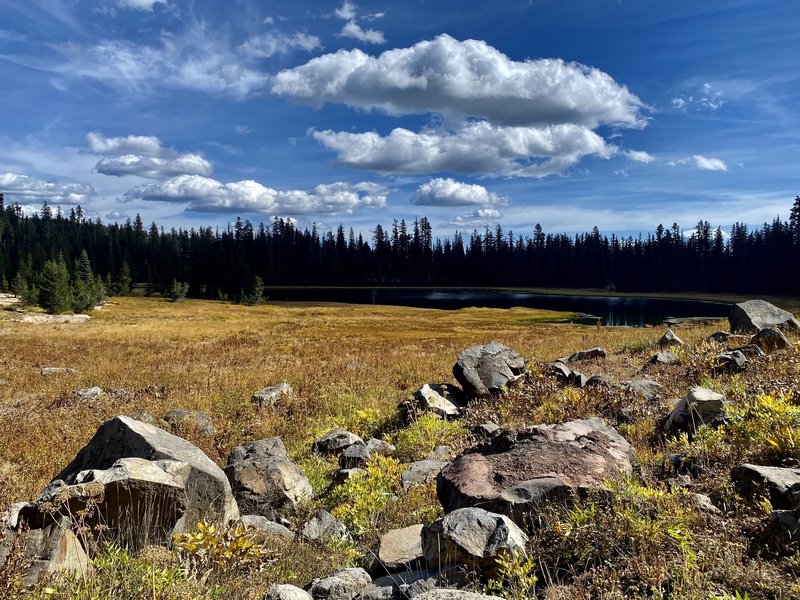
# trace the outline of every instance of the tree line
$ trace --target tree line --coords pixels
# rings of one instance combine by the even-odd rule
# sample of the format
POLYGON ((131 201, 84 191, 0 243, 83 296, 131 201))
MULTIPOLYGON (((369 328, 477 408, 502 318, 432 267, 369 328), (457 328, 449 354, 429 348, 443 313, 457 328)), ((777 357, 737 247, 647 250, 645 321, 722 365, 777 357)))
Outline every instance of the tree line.
POLYGON ((604 235, 596 228, 584 234, 545 233, 540 225, 521 235, 500 226, 444 238, 434 238, 429 220, 423 216, 410 223, 394 221, 390 227, 376 226, 369 239, 343 227, 321 233, 315 227, 301 229, 288 220, 276 218, 270 223, 256 225, 241 219, 221 230, 208 227, 164 230, 154 223, 146 227, 139 215, 122 224, 87 219, 78 205, 67 214, 44 203, 39 211, 29 216, 18 203, 7 202, 0 193, 0 288, 47 298, 51 288, 69 288, 69 294, 54 294, 78 311, 106 293, 127 294, 135 286, 147 293, 172 294, 176 292, 196 297, 251 301, 259 299, 264 288, 287 285, 488 286, 598 288, 628 292, 725 292, 749 294, 800 294, 800 281, 791 265, 800 265, 800 195, 790 207, 789 221, 777 218, 757 228, 735 222, 728 236, 702 219, 687 236, 676 223, 639 236, 604 235))

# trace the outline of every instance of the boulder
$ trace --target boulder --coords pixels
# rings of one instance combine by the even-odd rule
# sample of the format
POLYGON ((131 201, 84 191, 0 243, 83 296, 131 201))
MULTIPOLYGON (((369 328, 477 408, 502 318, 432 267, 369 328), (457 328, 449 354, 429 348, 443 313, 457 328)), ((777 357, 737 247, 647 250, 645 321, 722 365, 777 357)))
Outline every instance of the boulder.
POLYGON ((569 381, 570 384, 575 387, 581 388, 586 386, 589 380, 589 378, 584 374, 574 370, 572 370, 570 374, 569 381))
POLYGON ((459 356, 453 368, 453 375, 468 396, 473 397, 484 397, 498 393, 504 388, 524 378, 526 361, 522 356, 504 345, 493 342, 482 346, 473 346, 463 351, 459 356))
POLYGON ((422 547, 425 560, 431 569, 453 564, 464 564, 479 569, 485 577, 489 575, 496 569, 496 559, 504 552, 524 551, 528 539, 524 532, 507 516, 490 512, 480 508, 460 508, 441 517, 422 530, 422 547))
POLYGON ((157 427, 167 426, 163 421, 157 418, 149 413, 140 410, 136 410, 128 415, 128 417, 145 423, 157 427))
POLYGON ((259 407, 274 407, 285 398, 291 400, 294 396, 294 391, 291 385, 283 381, 282 383, 260 389, 253 394, 251 401, 259 407))
POLYGON ((717 343, 722 344, 726 344, 732 341, 748 339, 746 335, 739 335, 724 331, 717 331, 708 336, 707 340, 717 343))
POLYGON ((270 520, 263 516, 259 515, 245 515, 240 518, 241 523, 250 529, 254 529, 265 534, 289 540, 293 539, 294 535, 288 528, 281 524, 270 520))
POLYGON ((641 379, 639 380, 633 380, 626 382, 626 386, 629 391, 635 395, 647 401, 653 400, 657 398, 663 386, 660 384, 654 381, 646 379, 641 379))
POLYGON ((745 356, 747 359, 751 359, 760 358, 765 356, 765 352, 757 345, 753 344, 748 344, 743 346, 742 346, 731 349, 729 352, 738 352, 745 356))
POLYGON ((730 373, 736 373, 744 371, 748 365, 748 360, 744 353, 738 350, 733 350, 731 351, 723 352, 716 356, 714 360, 714 367, 722 371, 730 373))
POLYGON ((737 491, 747 497, 751 497, 755 494, 766 494, 775 509, 784 510, 800 510, 800 468, 762 466, 743 463, 733 468, 731 472, 731 478, 737 491))
POLYGON ((118 416, 103 423, 89 442, 63 470, 53 479, 52 484, 59 480, 68 486, 78 483, 82 472, 109 469, 119 460, 125 458, 140 458, 150 461, 172 461, 188 465, 184 486, 186 498, 186 522, 193 523, 204 518, 222 524, 238 519, 239 513, 227 476, 215 463, 198 448, 187 441, 159 428, 125 416, 118 416))
POLYGON ((316 515, 303 526, 301 533, 304 538, 311 541, 318 541, 324 543, 331 539, 336 538, 347 540, 352 540, 351 536, 345 525, 323 508, 316 513, 316 515))
POLYGON ((572 385, 576 387, 583 387, 588 383, 589 379, 588 377, 578 371, 571 369, 559 360, 547 366, 547 373, 550 375, 555 377, 561 383, 572 385))
POLYGON ((391 573, 401 570, 406 571, 416 567, 423 555, 421 537, 423 525, 419 524, 399 529, 390 530, 381 537, 375 554, 379 569, 391 573))
POLYGON ((469 584, 466 574, 459 565, 442 569, 438 568, 432 569, 407 570, 373 579, 373 585, 367 588, 364 593, 363 598, 389 598, 393 599, 416 598, 422 594, 446 586, 464 586, 469 584))
POLYGON ((299 504, 313 496, 312 486, 309 481, 287 455, 286 450, 280 438, 267 438, 267 439, 246 443, 233 449, 229 457, 225 471, 236 499, 241 510, 249 514, 260 515, 271 519, 289 514, 294 514, 299 504))
POLYGON ((346 448, 356 443, 363 443, 362 438, 339 427, 328 432, 312 443, 312 452, 324 455, 338 455, 346 448))
POLYGON ((309 593, 302 589, 288 584, 273 584, 269 592, 264 596, 263 600, 313 600, 313 597, 309 593))
POLYGON ((487 438, 491 437, 500 430, 500 427, 496 424, 492 422, 485 422, 481 424, 476 426, 472 429, 472 433, 476 436, 480 438, 487 438))
POLYGON ((790 313, 766 301, 757 299, 743 302, 734 305, 728 317, 731 333, 755 333, 767 327, 777 327, 784 329, 800 330, 800 322, 790 313))
POLYGON ((372 579, 364 569, 360 568, 348 568, 328 577, 314 580, 310 587, 310 593, 313 599, 340 600, 354 600, 359 597, 363 590, 372 583, 372 579))
POLYGON ((396 447, 394 445, 382 440, 375 438, 371 438, 366 443, 367 450, 372 454, 378 454, 388 456, 392 454, 396 451, 396 447))
POLYGON ((407 421, 417 418, 420 414, 427 412, 442 419, 453 419, 462 416, 467 405, 467 398, 460 388, 450 384, 440 383, 438 384, 425 384, 408 399, 401 404, 401 410, 405 415, 407 421))
POLYGON ((607 376, 601 375, 595 375, 588 378, 585 383, 584 387, 603 387, 608 388, 612 386, 612 382, 607 376))
POLYGON ((774 327, 765 327, 753 336, 749 343, 758 347, 765 353, 768 354, 776 350, 791 348, 792 345, 780 330, 774 327))
POLYGON ((701 424, 719 424, 725 418, 726 401, 724 395, 702 387, 697 386, 691 389, 684 398, 677 403, 666 420, 663 427, 664 432, 668 434, 676 434, 682 432, 694 433, 701 424))
POLYGON ((659 339, 658 344, 660 348, 671 347, 679 347, 685 345, 683 341, 677 336, 671 328, 659 339))
POLYGON ((603 348, 597 347, 590 349, 576 352, 566 357, 561 358, 556 361, 566 364, 573 362, 594 359, 605 359, 607 354, 603 348))
POLYGON ((650 359, 647 364, 648 366, 657 365, 665 365, 680 364, 680 360, 678 356, 674 353, 670 351, 660 351, 650 359))
POLYGON ((339 455, 339 465, 342 470, 361 468, 365 467, 371 455, 371 452, 365 443, 361 442, 350 445, 339 455))
POLYGON ((207 436, 212 436, 217 432, 210 417, 205 413, 200 411, 181 408, 176 408, 169 411, 161 418, 174 430, 194 429, 207 436))
POLYGON ((598 417, 551 425, 538 425, 519 430, 507 430, 465 451, 444 468, 437 479, 437 494, 446 513, 465 507, 478 506, 494 512, 507 515, 523 526, 525 516, 549 499, 565 497, 588 490, 605 490, 604 481, 622 474, 631 475, 635 455, 634 450, 618 432, 598 417))
POLYGON ((786 540, 790 544, 796 544, 800 545, 800 510, 796 511, 788 510, 773 510, 770 514, 771 520, 782 532, 786 540))
POLYGON ((448 464, 448 462, 428 459, 424 459, 410 464, 401 474, 401 481, 403 489, 406 490, 417 484, 426 483, 435 480, 444 467, 448 464))

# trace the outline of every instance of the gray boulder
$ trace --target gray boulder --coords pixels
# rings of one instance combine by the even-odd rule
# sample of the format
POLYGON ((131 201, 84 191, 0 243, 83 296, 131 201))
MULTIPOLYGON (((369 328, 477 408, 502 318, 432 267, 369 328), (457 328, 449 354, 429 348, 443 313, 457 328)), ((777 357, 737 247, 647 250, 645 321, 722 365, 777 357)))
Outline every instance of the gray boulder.
POLYGON ((745 356, 748 359, 753 359, 760 358, 765 356, 765 352, 757 345, 753 344, 746 344, 746 345, 734 348, 728 351, 731 352, 738 352, 745 356))
POLYGON ((661 351, 656 354, 648 361, 647 365, 651 366, 656 365, 665 365, 680 364, 680 360, 678 356, 674 353, 670 351, 661 351))
POLYGON ((686 344, 674 333, 674 331, 670 328, 659 340, 658 344, 660 348, 671 347, 680 347, 686 344))
POLYGON ((641 379, 639 380, 633 380, 626 382, 626 386, 629 391, 635 395, 647 401, 653 400, 657 398, 663 386, 660 384, 654 381, 646 379, 641 379))
POLYGON ((313 600, 313 597, 307 592, 300 588, 287 584, 273 584, 269 592, 264 596, 263 600, 313 600))
POLYGON ((556 361, 566 364, 573 362, 594 359, 605 359, 607 355, 606 351, 602 348, 596 347, 590 349, 576 352, 568 356, 559 359, 556 361))
POLYGON ((791 343, 780 330, 774 327, 765 327, 753 336, 749 343, 758 347, 765 353, 768 354, 776 350, 791 348, 791 343))
POLYGON ((169 411, 161 418, 174 430, 195 429, 204 435, 208 436, 212 436, 217 432, 210 417, 205 413, 200 411, 181 408, 176 408, 169 411))
POLYGON ((249 514, 260 515, 270 519, 295 513, 299 504, 313 496, 312 486, 309 481, 289 458, 280 437, 245 443, 233 449, 229 457, 225 471, 236 499, 241 510, 249 514))
POLYGON ((372 579, 364 569, 360 568, 349 568, 328 577, 313 580, 310 589, 310 593, 313 599, 318 600, 324 599, 329 600, 354 600, 359 597, 364 590, 372 583, 372 579))
POLYGON ((490 422, 485 422, 481 424, 476 426, 472 430, 473 434, 480 438, 487 438, 491 437, 497 433, 501 429, 496 423, 490 422))
POLYGON ((368 447, 364 442, 359 443, 355 443, 347 447, 339 456, 339 465, 342 470, 361 468, 365 467, 370 458, 371 453, 368 447))
POLYGON ((422 530, 422 546, 424 557, 430 569, 453 564, 465 564, 471 567, 476 567, 485 575, 489 575, 496 568, 496 559, 504 552, 524 551, 528 539, 524 532, 507 516, 486 511, 480 508, 463 508, 454 511, 438 519, 422 530))
POLYGON ((471 397, 484 397, 498 393, 504 388, 524 378, 526 361, 521 355, 501 344, 493 342, 482 346, 473 346, 463 351, 459 356, 453 368, 453 374, 467 395, 471 397))
POLYGON ((724 395, 698 386, 691 389, 684 398, 677 403, 665 422, 663 428, 664 432, 668 434, 676 434, 682 432, 688 432, 693 433, 701 424, 718 424, 724 419, 727 404, 724 395))
POLYGON ((788 544, 796 544, 800 545, 800 510, 796 511, 788 510, 773 510, 770 515, 772 521, 783 533, 788 544))
POLYGON ((722 344, 726 344, 732 341, 746 340, 748 336, 744 335, 739 335, 724 331, 718 331, 709 335, 707 339, 716 343, 722 344))
POLYGON ((373 579, 373 585, 367 588, 363 594, 363 600, 388 598, 394 599, 416 598, 424 593, 448 586, 464 586, 469 584, 466 574, 460 566, 453 566, 444 568, 408 570, 373 579))
POLYGON ((271 536, 279 537, 288 540, 292 540, 295 536, 288 528, 281 524, 270 520, 260 515, 245 515, 240 518, 241 523, 250 529, 253 529, 271 536))
POLYGON ((507 430, 465 451, 442 470, 437 480, 437 494, 446 513, 465 507, 479 506, 496 513, 507 515, 520 525, 524 524, 526 518, 546 501, 563 498, 589 490, 605 490, 605 480, 624 474, 631 474, 635 457, 634 450, 618 432, 599 418, 572 421, 554 425, 538 425, 519 430, 507 430))
POLYGON ((739 350, 733 350, 721 353, 714 358, 714 368, 728 373, 738 373, 743 371, 747 368, 748 360, 744 353, 739 350))
POLYGON ((79 389, 75 391, 75 395, 79 398, 83 400, 92 400, 98 398, 103 395, 104 391, 101 387, 95 386, 94 387, 86 388, 79 389))
POLYGON ((550 375, 555 377, 559 382, 577 387, 585 387, 589 380, 587 376, 578 371, 570 369, 560 360, 547 365, 547 373, 550 375))
POLYGON ((784 329, 800 330, 800 322, 790 313, 766 301, 757 299, 734 304, 728 318, 731 332, 747 334, 754 333, 768 327, 776 327, 784 329))
POLYGON ((363 439, 352 433, 340 428, 336 428, 328 432, 312 443, 312 452, 324 455, 338 455, 346 448, 356 443, 363 443, 363 439))
POLYGON ((375 438, 371 438, 366 443, 367 450, 372 454, 378 454, 388 456, 392 454, 396 451, 396 447, 394 445, 382 440, 375 438))
POLYGON ((409 398, 401 404, 401 410, 405 415, 407 421, 414 419, 423 413, 427 412, 442 419, 453 419, 462 416, 466 408, 468 399, 462 390, 456 386, 444 383, 437 384, 425 384, 409 398))
POLYGON ((251 401, 259 407, 274 407, 285 398, 291 400, 294 396, 294 391, 291 385, 283 381, 282 383, 260 389, 253 394, 251 401))
POLYGON ((418 484, 425 483, 435 480, 444 467, 448 464, 448 462, 428 459, 424 459, 410 464, 401 474, 401 482, 404 490, 408 490, 413 486, 418 484))
POLYGON ((375 554, 377 562, 377 568, 386 572, 391 573, 401 570, 406 571, 416 567, 423 555, 421 537, 423 525, 419 524, 403 528, 391 530, 381 536, 375 554))
POLYGON ((731 472, 731 478, 737 491, 747 497, 751 497, 755 494, 766 494, 775 509, 786 510, 800 510, 800 468, 762 466, 743 463, 733 468, 731 472))
POLYGON ((311 541, 318 541, 324 543, 332 539, 337 538, 347 540, 351 540, 352 538, 345 525, 323 508, 316 513, 316 515, 303 526, 301 533, 304 538, 311 541))

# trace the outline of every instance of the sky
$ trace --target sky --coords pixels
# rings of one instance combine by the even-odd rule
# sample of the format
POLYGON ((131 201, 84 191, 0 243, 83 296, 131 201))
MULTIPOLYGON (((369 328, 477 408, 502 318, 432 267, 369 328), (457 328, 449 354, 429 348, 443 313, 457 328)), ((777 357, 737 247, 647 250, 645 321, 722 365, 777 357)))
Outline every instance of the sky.
POLYGON ((343 224, 367 235, 377 223, 426 216, 438 237, 501 225, 506 232, 529 235, 538 222, 548 232, 599 231, 633 236, 675 222, 688 231, 702 218, 727 230, 735 221, 757 226, 787 213, 800 189, 800 3, 790 0, 497 0, 310 1, 292 0, 0 0, 0 192, 32 213, 45 201, 66 211, 80 204, 85 214, 109 223, 135 217, 167 227, 225 227, 239 216, 256 224, 280 216, 323 231, 343 224))

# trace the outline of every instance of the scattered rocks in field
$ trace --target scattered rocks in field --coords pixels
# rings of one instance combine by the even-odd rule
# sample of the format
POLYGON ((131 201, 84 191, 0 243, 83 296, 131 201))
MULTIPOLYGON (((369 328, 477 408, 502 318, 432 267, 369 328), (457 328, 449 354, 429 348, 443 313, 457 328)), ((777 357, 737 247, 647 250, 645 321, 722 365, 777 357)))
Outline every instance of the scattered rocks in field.
POLYGON ((671 347, 680 347, 686 345, 674 332, 671 328, 659 339, 658 344, 660 348, 671 347))
POLYGON ((75 391, 75 395, 79 398, 83 400, 92 400, 98 398, 104 394, 104 391, 101 387, 95 386, 94 387, 79 389, 75 391))
POLYGON ((403 489, 407 490, 414 485, 435 480, 442 470, 448 463, 444 461, 426 459, 411 463, 401 475, 401 481, 403 489))
POLYGON ((658 397, 663 386, 657 382, 647 379, 640 379, 626 382, 626 387, 635 395, 647 401, 652 401, 658 397))
POLYGON ((367 445, 362 442, 360 443, 355 443, 347 447, 339 456, 339 466, 343 470, 365 467, 371 455, 371 453, 367 445))
POLYGON ((726 344, 732 341, 741 340, 746 340, 748 336, 734 334, 724 331, 718 331, 711 334, 707 339, 714 342, 721 344, 726 344))
POLYGON ((724 395, 702 387, 697 386, 691 389, 684 398, 677 403, 665 422, 663 428, 664 432, 668 434, 676 434, 682 432, 688 432, 693 433, 701 424, 720 424, 725 417, 726 401, 724 395))
POLYGON ((800 468, 764 466, 743 463, 733 468, 731 472, 731 478, 737 491, 744 496, 751 497, 756 494, 766 494, 775 509, 784 510, 800 510, 800 468))
POLYGON ((747 368, 748 360, 744 353, 739 350, 733 350, 721 353, 715 357, 714 364, 715 368, 730 373, 736 373, 744 371, 747 368))
POLYGON ((314 600, 312 595, 300 588, 287 584, 273 584, 270 590, 262 600, 314 600))
POLYGON ((201 411, 182 408, 175 408, 167 412, 161 419, 166 423, 174 430, 180 430, 185 428, 194 429, 207 436, 212 436, 217 432, 210 417, 205 413, 201 411))
POLYGON ((731 333, 755 333, 767 327, 777 327, 784 329, 800 330, 800 322, 790 313, 766 301, 756 299, 739 303, 734 305, 728 318, 730 325, 731 333))
POLYGON ((495 560, 501 553, 523 550, 528 539, 524 532, 507 516, 472 507, 458 509, 441 517, 422 530, 422 548, 425 559, 430 569, 453 564, 465 564, 478 567, 484 576, 489 576, 496 568, 495 560))
POLYGON ((589 489, 605 489, 604 481, 619 475, 632 473, 635 451, 618 432, 598 417, 551 425, 540 425, 518 430, 507 430, 465 451, 443 469, 437 480, 437 494, 446 513, 465 507, 478 506, 494 512, 507 515, 521 525, 528 514, 536 509, 541 502, 562 498, 589 489))
POLYGON ((768 354, 776 350, 780 350, 790 348, 791 344, 781 331, 774 327, 765 327, 751 338, 749 343, 758 347, 765 353, 768 354))
POLYGON ((233 449, 229 457, 225 471, 234 494, 241 510, 250 514, 259 515, 272 519, 294 513, 301 502, 313 496, 312 486, 309 481, 289 458, 280 438, 268 438, 263 440, 248 442, 233 449))
POLYGON ((40 374, 43 376, 66 375, 74 375, 78 373, 77 369, 72 368, 58 367, 45 367, 41 369, 40 374))
POLYGON ((339 427, 328 432, 312 443, 312 452, 324 455, 338 455, 346 448, 356 443, 363 443, 362 438, 339 427))
POLYGON ((396 447, 394 445, 382 440, 375 438, 371 438, 366 442, 366 446, 370 453, 371 454, 378 454, 388 456, 392 454, 396 451, 396 447))
POLYGON ((251 401, 259 407, 273 407, 280 403, 284 398, 290 400, 294 398, 294 391, 291 385, 283 381, 282 383, 260 389, 253 394, 251 401))
POLYGON ((263 516, 259 515, 245 515, 240 518, 241 523, 247 527, 272 536, 280 537, 284 539, 291 540, 294 538, 294 534, 288 528, 281 524, 270 520, 263 516))
POLYGON ((476 426, 472 430, 473 434, 480 438, 487 438, 491 437, 497 433, 501 429, 498 425, 492 422, 486 422, 476 426))
POLYGON ((501 344, 494 342, 481 346, 474 346, 462 351, 453 367, 453 375, 468 396, 473 397, 484 397, 501 392, 506 387, 524 378, 526 361, 520 354, 501 344))
POLYGON ((393 529, 381 536, 375 554, 377 561, 377 570, 382 570, 389 574, 398 571, 406 571, 418 568, 423 555, 421 536, 423 525, 418 524, 398 529, 393 529))
POLYGON ((354 600, 359 597, 362 591, 372 583, 372 579, 364 569, 360 568, 348 568, 328 577, 313 580, 310 589, 311 596, 316 600, 354 600))
POLYGON ((607 355, 606 350, 600 347, 596 347, 590 349, 576 352, 566 357, 560 358, 556 361, 566 364, 573 362, 582 361, 592 359, 605 359, 607 355))
POLYGON ((304 538, 311 541, 318 541, 324 543, 332 539, 337 538, 347 540, 351 540, 352 538, 345 525, 323 508, 316 513, 314 517, 303 526, 301 533, 304 538))
POLYGON ((423 413, 427 412, 442 419, 453 419, 462 416, 467 405, 467 397, 461 389, 453 385, 443 383, 439 384, 425 384, 409 398, 401 403, 401 411, 405 416, 405 420, 409 421, 416 418, 423 413))
POLYGON ((661 351, 655 355, 647 362, 647 366, 662 365, 667 365, 680 364, 680 360, 678 356, 674 353, 670 351, 661 351))

